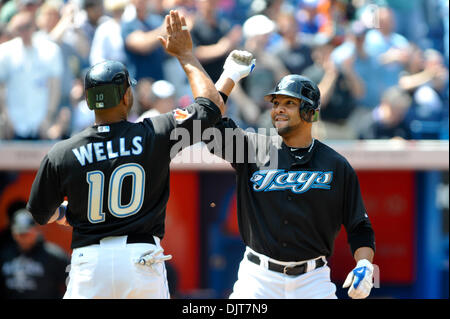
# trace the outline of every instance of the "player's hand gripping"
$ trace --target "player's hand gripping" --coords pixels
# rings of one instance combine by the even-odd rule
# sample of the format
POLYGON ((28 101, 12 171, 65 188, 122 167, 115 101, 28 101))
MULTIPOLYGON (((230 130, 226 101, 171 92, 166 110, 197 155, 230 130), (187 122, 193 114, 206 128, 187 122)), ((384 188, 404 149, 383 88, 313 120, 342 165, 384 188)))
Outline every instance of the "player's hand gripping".
POLYGON ((362 299, 367 297, 370 293, 371 289, 373 286, 373 265, 366 259, 362 259, 358 261, 356 266, 348 275, 343 285, 343 288, 349 288, 348 293, 349 297, 356 299, 362 299))
POLYGON ((180 57, 186 54, 191 54, 192 52, 193 44, 191 36, 187 26, 186 20, 184 16, 179 14, 178 10, 171 10, 169 14, 165 18, 165 23, 167 35, 166 37, 160 36, 158 38, 166 52, 171 55, 176 57, 180 57))
POLYGON ((252 71, 254 69, 256 60, 253 57, 252 53, 245 51, 237 50, 233 50, 228 56, 224 64, 224 70, 222 76, 230 78, 235 84, 241 79, 249 75, 252 71))

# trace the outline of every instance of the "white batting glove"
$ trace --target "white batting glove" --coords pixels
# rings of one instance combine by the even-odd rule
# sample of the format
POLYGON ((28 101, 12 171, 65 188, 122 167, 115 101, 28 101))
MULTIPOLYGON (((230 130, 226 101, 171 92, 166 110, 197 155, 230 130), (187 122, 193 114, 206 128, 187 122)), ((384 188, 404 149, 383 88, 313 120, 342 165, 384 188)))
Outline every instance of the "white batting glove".
POLYGON ((348 275, 343 285, 343 289, 349 287, 348 294, 350 298, 357 299, 362 299, 367 297, 370 293, 371 289, 373 286, 373 265, 367 259, 359 260, 356 266, 348 275))
POLYGON ((147 266, 150 266, 156 263, 164 262, 166 260, 170 260, 172 257, 172 255, 166 255, 162 254, 163 250, 160 246, 159 248, 155 250, 151 250, 147 251, 139 257, 136 261, 136 263, 147 266))
POLYGON ((249 75, 254 68, 256 60, 253 57, 252 53, 245 51, 237 50, 233 50, 228 56, 224 64, 224 70, 222 74, 223 77, 227 77, 231 79, 235 84, 241 79, 249 75))

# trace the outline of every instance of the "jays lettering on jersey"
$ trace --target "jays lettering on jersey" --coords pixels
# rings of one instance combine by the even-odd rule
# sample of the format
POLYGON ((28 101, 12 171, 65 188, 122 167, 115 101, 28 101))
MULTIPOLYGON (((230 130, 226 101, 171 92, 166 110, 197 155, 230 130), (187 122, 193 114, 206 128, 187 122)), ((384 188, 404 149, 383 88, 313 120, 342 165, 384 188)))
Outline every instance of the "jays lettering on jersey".
POLYGON ((299 194, 307 191, 311 188, 315 188, 330 189, 330 184, 332 180, 333 172, 307 171, 296 171, 274 170, 262 170, 254 173, 250 179, 254 183, 253 188, 257 192, 262 191, 266 192, 269 191, 290 190, 294 193, 299 194))
MULTIPOLYGON (((207 98, 197 98, 194 103, 181 111, 182 118, 175 111, 147 119, 142 122, 134 123, 123 121, 107 125, 96 125, 88 128, 69 139, 56 143, 43 160, 33 183, 27 207, 38 223, 45 224, 66 196, 68 203, 66 218, 73 228, 72 249, 95 243, 107 236, 116 236, 132 234, 154 235, 163 238, 165 211, 169 195, 169 165, 172 157, 176 155, 172 151, 172 147, 184 136, 176 131, 185 131, 192 137, 194 129, 203 130, 215 124, 222 117, 219 108, 207 98)), ((179 150, 195 142, 195 139, 190 139, 177 149, 179 150)))
POLYGON ((363 246, 375 248, 373 231, 361 195, 356 173, 344 157, 318 140, 314 140, 310 147, 303 149, 292 149, 284 144, 280 136, 267 136, 242 130, 231 120, 225 118, 215 126, 221 134, 217 134, 206 144, 211 152, 230 162, 237 174, 237 191, 238 195, 237 208, 239 229, 245 244, 256 251, 272 258, 282 261, 295 261, 311 259, 323 255, 328 257, 332 254, 334 242, 343 224, 347 231, 352 252, 363 246), (231 130, 233 134, 225 132, 231 130))

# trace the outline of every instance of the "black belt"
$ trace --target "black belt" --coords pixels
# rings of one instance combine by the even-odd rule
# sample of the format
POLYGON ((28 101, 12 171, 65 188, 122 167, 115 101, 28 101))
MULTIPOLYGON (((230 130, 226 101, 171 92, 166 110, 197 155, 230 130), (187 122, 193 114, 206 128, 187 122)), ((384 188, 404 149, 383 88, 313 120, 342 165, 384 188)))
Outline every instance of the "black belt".
POLYGON ((143 234, 129 234, 131 235, 127 235, 127 242, 128 244, 135 243, 145 243, 156 244, 154 239, 153 235, 143 234))
MULTIPOLYGON (((127 242, 128 244, 137 243, 143 243, 156 244, 154 239, 153 236, 154 235, 142 234, 129 234, 131 235, 126 235, 127 237, 127 242)), ((100 238, 97 244, 99 244, 101 239, 100 238)))
MULTIPOLYGON (((275 263, 268 261, 268 269, 274 271, 281 273, 282 273, 293 276, 297 276, 306 273, 307 267, 307 262, 304 263, 299 265, 293 266, 287 266, 275 263)), ((252 262, 256 264, 260 265, 261 260, 258 256, 248 251, 247 255, 247 259, 252 262)), ((320 258, 315 260, 315 268, 317 268, 321 267, 325 265, 325 263, 322 258, 320 258)))

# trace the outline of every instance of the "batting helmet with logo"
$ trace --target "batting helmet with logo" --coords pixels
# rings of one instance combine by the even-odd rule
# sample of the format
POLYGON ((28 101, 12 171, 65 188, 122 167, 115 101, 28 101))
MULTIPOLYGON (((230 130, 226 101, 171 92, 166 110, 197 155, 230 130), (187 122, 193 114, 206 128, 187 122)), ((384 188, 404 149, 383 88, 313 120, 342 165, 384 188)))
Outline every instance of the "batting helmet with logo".
POLYGON ((282 78, 275 88, 274 91, 269 93, 264 97, 266 101, 272 101, 275 95, 283 95, 301 99, 300 110, 300 114, 305 121, 314 122, 318 120, 318 112, 320 108, 320 91, 316 84, 305 76, 303 76, 292 74, 293 75, 288 75, 282 78))
POLYGON ((130 77, 127 69, 122 63, 115 61, 105 61, 94 65, 87 71, 85 78, 85 84, 86 98, 88 106, 91 110, 96 109, 104 109, 113 107, 119 104, 120 101, 123 97, 128 87, 136 85, 136 81, 130 77))

